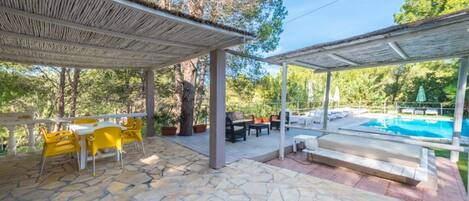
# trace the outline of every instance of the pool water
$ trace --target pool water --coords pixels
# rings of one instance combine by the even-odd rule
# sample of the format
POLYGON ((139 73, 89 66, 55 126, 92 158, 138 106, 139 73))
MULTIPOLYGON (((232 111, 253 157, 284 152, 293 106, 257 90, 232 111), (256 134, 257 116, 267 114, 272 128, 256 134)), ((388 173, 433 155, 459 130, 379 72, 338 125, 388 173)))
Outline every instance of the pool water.
MULTIPOLYGON (((432 138, 442 138, 451 139, 453 130, 453 120, 448 120, 415 118, 401 117, 383 117, 381 118, 377 118, 360 125, 363 127, 371 127, 379 129, 381 131, 392 134, 399 135, 432 138)), ((469 120, 467 119, 463 120, 462 136, 469 136, 469 120)))

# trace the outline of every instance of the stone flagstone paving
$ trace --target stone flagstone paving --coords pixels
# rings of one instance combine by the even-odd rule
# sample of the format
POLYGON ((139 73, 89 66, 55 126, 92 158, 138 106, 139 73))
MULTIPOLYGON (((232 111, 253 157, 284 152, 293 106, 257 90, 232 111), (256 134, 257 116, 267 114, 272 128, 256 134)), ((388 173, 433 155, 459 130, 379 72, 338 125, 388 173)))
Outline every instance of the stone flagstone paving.
POLYGON ((102 159, 97 162, 97 173, 96 177, 91 176, 90 165, 86 170, 78 172, 76 168, 75 160, 63 157, 48 161, 44 175, 38 178, 38 172, 40 156, 35 154, 0 159, 0 200, 289 200, 334 200, 353 201, 394 200, 389 197, 351 188, 347 186, 292 171, 245 159, 230 164, 219 170, 208 169, 208 158, 183 147, 158 137, 146 139, 146 145, 147 156, 143 155, 131 146, 125 149, 125 169, 120 169, 119 163, 115 162, 113 158, 102 159))
POLYGON ((276 159, 267 162, 268 164, 288 169, 320 178, 332 181, 352 187, 393 197, 407 201, 459 201, 466 200, 467 196, 464 185, 460 176, 456 165, 445 158, 437 157, 436 160, 438 180, 438 190, 424 185, 411 186, 385 179, 365 174, 344 168, 338 168, 331 166, 311 162, 307 160, 305 154, 301 152, 288 154, 284 161, 276 159))

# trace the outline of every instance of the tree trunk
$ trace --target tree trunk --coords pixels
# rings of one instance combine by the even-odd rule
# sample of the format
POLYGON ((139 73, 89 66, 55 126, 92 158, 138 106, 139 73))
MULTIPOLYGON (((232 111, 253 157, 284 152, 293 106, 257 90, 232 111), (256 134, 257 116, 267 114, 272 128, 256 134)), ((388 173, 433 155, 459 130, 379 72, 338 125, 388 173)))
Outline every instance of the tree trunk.
POLYGON ((71 85, 72 89, 71 98, 71 104, 70 115, 71 117, 75 117, 76 113, 77 98, 78 94, 78 89, 80 73, 81 70, 77 68, 74 69, 73 79, 71 85))
MULTIPOLYGON (((66 72, 66 68, 61 68, 59 80, 59 101, 58 112, 58 116, 59 118, 63 118, 65 114, 65 90, 66 72)), ((59 122, 57 130, 61 128, 61 123, 60 124, 59 122)))
POLYGON ((194 118, 194 109, 195 87, 195 74, 196 70, 195 66, 198 59, 194 59, 181 63, 182 79, 182 93, 181 100, 180 131, 179 135, 185 136, 192 135, 192 129, 194 118))
POLYGON ((203 62, 200 62, 199 65, 198 71, 199 73, 197 77, 196 86, 195 84, 196 89, 195 102, 195 110, 194 112, 195 124, 199 124, 202 122, 196 122, 198 121, 197 116, 198 118, 198 113, 200 113, 202 109, 203 98, 205 97, 205 85, 206 69, 207 65, 203 62))

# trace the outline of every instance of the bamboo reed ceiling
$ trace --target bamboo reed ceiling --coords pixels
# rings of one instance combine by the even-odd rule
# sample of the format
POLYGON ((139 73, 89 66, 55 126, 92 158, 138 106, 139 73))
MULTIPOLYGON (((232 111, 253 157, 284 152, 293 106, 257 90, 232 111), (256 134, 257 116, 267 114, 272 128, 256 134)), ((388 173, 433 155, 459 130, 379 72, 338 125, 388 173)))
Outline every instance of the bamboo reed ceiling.
POLYGON ((463 10, 458 12, 438 17, 401 25, 396 25, 365 34, 341 40, 319 44, 266 58, 271 62, 280 63, 284 62, 305 67, 314 69, 318 72, 346 70, 352 69, 409 63, 442 59, 455 58, 469 55, 469 10, 463 10))
POLYGON ((1 0, 0 5, 0 60, 32 64, 87 68, 161 68, 205 54, 212 50, 225 48, 242 43, 255 37, 247 32, 183 14, 166 10, 137 1, 117 0, 1 0))

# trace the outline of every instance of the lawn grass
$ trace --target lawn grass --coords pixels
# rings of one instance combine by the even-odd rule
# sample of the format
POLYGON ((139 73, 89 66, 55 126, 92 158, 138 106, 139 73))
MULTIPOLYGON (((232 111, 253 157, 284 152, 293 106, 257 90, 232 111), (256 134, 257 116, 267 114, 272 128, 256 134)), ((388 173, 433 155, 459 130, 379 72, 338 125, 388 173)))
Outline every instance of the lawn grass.
MULTIPOLYGON (((467 162, 468 157, 467 153, 460 153, 458 165, 459 172, 466 188, 467 189, 467 176, 468 166, 467 168, 468 160, 467 162)), ((435 150, 435 155, 441 157, 450 158, 450 151, 446 150, 435 150)))

